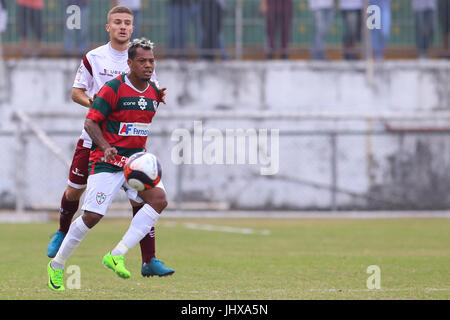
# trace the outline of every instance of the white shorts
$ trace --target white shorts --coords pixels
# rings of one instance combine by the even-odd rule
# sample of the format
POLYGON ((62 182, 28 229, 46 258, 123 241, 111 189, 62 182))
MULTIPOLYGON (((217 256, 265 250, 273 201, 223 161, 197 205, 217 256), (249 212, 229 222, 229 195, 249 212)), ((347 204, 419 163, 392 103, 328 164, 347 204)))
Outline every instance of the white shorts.
MULTIPOLYGON (((128 198, 142 204, 143 200, 138 195, 138 191, 129 186, 124 177, 123 171, 111 173, 105 172, 89 175, 87 183, 87 187, 83 204, 81 209, 93 212, 104 216, 109 206, 112 202, 121 188, 123 188, 127 194, 128 198)), ((162 180, 155 186, 165 190, 162 180)))

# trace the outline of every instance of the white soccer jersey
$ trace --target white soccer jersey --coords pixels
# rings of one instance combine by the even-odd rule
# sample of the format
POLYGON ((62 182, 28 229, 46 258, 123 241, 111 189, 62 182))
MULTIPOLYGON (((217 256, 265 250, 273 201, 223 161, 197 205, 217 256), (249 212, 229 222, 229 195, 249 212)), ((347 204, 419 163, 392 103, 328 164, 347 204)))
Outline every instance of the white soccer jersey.
MULTIPOLYGON (((77 72, 73 86, 75 88, 85 89, 88 96, 91 97, 98 93, 102 86, 108 81, 113 79, 119 75, 130 72, 127 62, 128 56, 128 51, 118 51, 112 48, 110 42, 90 51, 83 57, 77 72)), ((92 140, 84 129, 83 130, 80 138, 84 140, 83 146, 89 149, 92 145, 92 140)), ((152 74, 151 80, 159 87, 155 71, 152 74)))

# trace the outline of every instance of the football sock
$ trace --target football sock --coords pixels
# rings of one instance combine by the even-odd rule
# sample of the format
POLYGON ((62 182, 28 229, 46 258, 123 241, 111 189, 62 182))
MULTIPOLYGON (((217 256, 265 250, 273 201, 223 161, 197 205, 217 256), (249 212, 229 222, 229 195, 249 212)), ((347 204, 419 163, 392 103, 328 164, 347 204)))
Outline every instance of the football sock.
POLYGON ((65 193, 64 193, 61 200, 60 215, 60 221, 59 219, 60 226, 59 231, 63 231, 61 232, 67 233, 72 222, 73 217, 77 211, 79 206, 79 200, 74 201, 70 201, 66 199, 65 193))
MULTIPOLYGON (((155 231, 154 227, 152 227, 149 233, 145 235, 145 236, 140 242, 141 255, 142 259, 142 263, 148 263, 151 259, 155 257, 155 231)), ((133 217, 135 216, 138 211, 143 207, 141 206, 137 206, 139 207, 133 207, 133 217)))
POLYGON ((146 236, 159 218, 159 214, 149 205, 145 204, 136 214, 133 218, 130 224, 129 228, 119 243, 111 252, 112 255, 125 255, 128 250, 132 248, 146 236))
POLYGON ((55 269, 59 266, 59 270, 64 266, 66 261, 73 253, 90 230, 85 224, 82 219, 82 216, 80 216, 71 224, 67 234, 63 241, 59 250, 52 262, 51 266, 55 269))

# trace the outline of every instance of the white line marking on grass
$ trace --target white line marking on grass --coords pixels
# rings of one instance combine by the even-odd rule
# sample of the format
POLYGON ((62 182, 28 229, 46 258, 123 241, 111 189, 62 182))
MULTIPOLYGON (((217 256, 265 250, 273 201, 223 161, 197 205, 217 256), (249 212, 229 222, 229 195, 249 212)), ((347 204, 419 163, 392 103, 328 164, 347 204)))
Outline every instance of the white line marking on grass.
POLYGON ((208 231, 212 231, 227 232, 232 233, 247 234, 251 234, 270 235, 270 231, 268 230, 256 230, 249 228, 241 228, 226 226, 222 226, 206 224, 190 223, 184 223, 184 226, 189 229, 201 230, 208 231))
MULTIPOLYGON (((212 231, 225 232, 243 234, 247 234, 270 235, 270 230, 256 230, 249 228, 240 228, 227 226, 213 225, 209 224, 189 223, 183 223, 183 227, 190 229, 208 231, 212 231)), ((163 225, 167 227, 173 227, 177 226, 177 222, 165 222, 163 225)))
MULTIPOLYGON (((385 288, 377 289, 343 289, 331 288, 329 289, 309 289, 310 292, 388 292, 403 291, 407 291, 416 290, 413 288, 393 288, 383 289, 385 288)), ((446 291, 450 290, 450 288, 425 288, 422 290, 429 291, 446 291)))

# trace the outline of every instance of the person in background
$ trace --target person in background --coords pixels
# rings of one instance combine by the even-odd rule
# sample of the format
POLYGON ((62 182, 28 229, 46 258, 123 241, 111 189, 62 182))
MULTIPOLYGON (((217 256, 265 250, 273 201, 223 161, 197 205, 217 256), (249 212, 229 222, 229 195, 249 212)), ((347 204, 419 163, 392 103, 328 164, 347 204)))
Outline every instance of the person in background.
POLYGON ((1 60, 3 56, 2 51, 2 34, 6 29, 7 27, 8 13, 6 5, 6 0, 0 0, 0 60, 1 60))
POLYGON ((8 13, 6 5, 6 0, 0 0, 0 102, 2 102, 4 97, 4 91, 6 83, 5 73, 4 70, 3 55, 2 38, 2 34, 6 29, 7 27, 8 13))
POLYGON ((415 19, 416 40, 416 44, 420 60, 428 58, 429 53, 429 49, 433 41, 434 33, 434 20, 436 5, 435 0, 413 0, 412 5, 414 11, 415 19))
POLYGON ((124 6, 130 8, 133 13, 134 19, 134 30, 131 39, 138 38, 142 37, 141 36, 141 7, 142 5, 141 0, 113 0, 111 4, 111 7, 120 6, 124 6))
POLYGON ((169 30, 168 47, 167 56, 170 58, 183 58, 183 59, 187 57, 186 47, 188 28, 191 11, 191 4, 192 0, 168 0, 167 2, 169 26, 169 30))
POLYGON ((326 48, 326 38, 331 26, 333 22, 334 14, 334 0, 309 0, 309 9, 313 12, 314 18, 314 31, 313 40, 311 46, 310 55, 311 59, 316 60, 325 60, 326 58, 325 54, 326 48))
POLYGON ((278 33, 281 33, 281 59, 288 59, 288 48, 291 35, 293 12, 293 0, 261 0, 260 7, 260 11, 266 18, 266 32, 267 46, 266 51, 267 59, 273 59, 275 52, 275 40, 278 33))
POLYGON ((389 40, 391 27, 391 0, 370 0, 368 5, 376 5, 380 8, 381 20, 381 29, 373 29, 370 34, 372 47, 373 55, 376 60, 380 60, 384 58, 384 54, 387 44, 389 40))
POLYGON ((200 0, 200 6, 202 29, 202 57, 207 60, 213 60, 218 52, 219 50, 219 46, 220 36, 222 28, 222 23, 225 10, 225 0, 200 0))
POLYGON ((88 50, 89 43, 88 40, 88 28, 89 8, 89 4, 90 0, 66 0, 66 8, 72 5, 77 5, 80 9, 80 29, 69 29, 67 25, 65 25, 64 33, 65 55, 68 56, 75 56, 81 58, 88 50))
POLYGON ((449 36, 450 30, 450 0, 438 0, 439 21, 440 23, 442 35, 442 42, 444 53, 444 57, 449 58, 450 58, 449 36))
POLYGON ((357 47, 359 42, 361 41, 362 15, 362 9, 363 5, 362 0, 340 0, 339 5, 341 12, 343 20, 343 59, 348 60, 353 60, 358 59, 359 51, 357 47))
POLYGON ((16 0, 17 4, 17 24, 19 27, 21 42, 22 56, 27 57, 36 57, 40 55, 41 51, 41 44, 43 32, 42 16, 44 5, 44 0, 16 0), (33 35, 34 42, 30 46, 30 36, 33 35))

